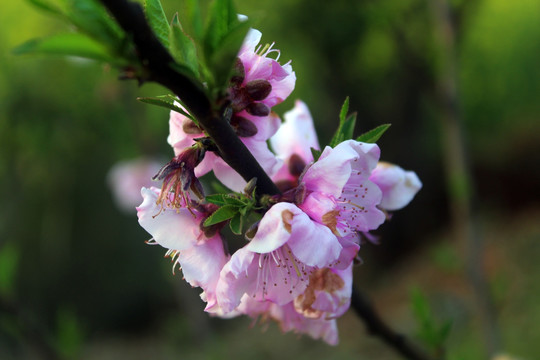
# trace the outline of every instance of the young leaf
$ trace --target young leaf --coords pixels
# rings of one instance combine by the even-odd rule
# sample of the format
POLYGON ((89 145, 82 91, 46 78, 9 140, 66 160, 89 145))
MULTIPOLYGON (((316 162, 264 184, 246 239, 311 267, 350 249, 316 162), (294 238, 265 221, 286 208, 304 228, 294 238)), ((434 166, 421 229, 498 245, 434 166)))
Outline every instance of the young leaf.
POLYGON ((339 120, 340 118, 340 125, 342 125, 346 120, 349 108, 349 97, 347 96, 342 107, 340 111, 339 120))
POLYGON ((30 54, 34 53, 45 54, 53 54, 69 56, 76 56, 101 61, 108 62, 112 64, 119 65, 124 64, 121 59, 111 56, 106 49, 99 43, 80 33, 68 33, 51 36, 47 38, 31 40, 19 46, 13 50, 15 54, 30 54))
POLYGON ((226 205, 225 196, 224 194, 212 194, 214 195, 209 195, 205 197, 206 201, 217 205, 226 205))
POLYGON ((391 125, 392 124, 383 124, 359 136, 356 140, 356 141, 368 143, 374 143, 379 140, 379 139, 386 131, 391 125))
POLYGON ((97 41, 102 43, 113 51, 117 51, 122 48, 124 39, 124 34, 119 26, 109 15, 102 4, 95 0, 79 0, 75 1, 68 1, 68 6, 66 11, 66 15, 75 26, 88 35, 97 41))
POLYGON ((198 61, 195 44, 191 38, 186 34, 184 32, 178 18, 178 14, 175 14, 171 23, 170 42, 170 47, 171 53, 177 62, 184 65, 192 71, 195 77, 199 77, 198 61))
POLYGON ((218 88, 226 85, 231 74, 235 60, 243 40, 250 26, 248 21, 240 22, 238 15, 231 0, 215 0, 209 14, 208 24, 205 32, 203 44, 205 62, 209 67, 214 78, 214 82, 218 88))
POLYGON ((145 12, 148 21, 150 26, 161 43, 168 49, 169 45, 169 25, 165 14, 161 4, 160 0, 145 0, 144 4, 145 12))
POLYGON ((237 213, 231 220, 229 224, 231 230, 234 234, 238 235, 242 234, 243 222, 243 216, 239 213, 237 213))
POLYGON ((238 207, 230 205, 224 205, 218 209, 204 221, 204 226, 209 226, 223 222, 232 218, 238 213, 238 207))
POLYGON ((215 84, 219 87, 227 86, 233 71, 234 65, 241 46, 251 25, 247 20, 246 22, 238 23, 222 40, 219 47, 215 50, 210 59, 209 65, 214 75, 215 80, 215 84))
POLYGON ((349 97, 347 97, 344 102, 340 111, 339 117, 340 121, 338 128, 335 134, 329 144, 330 147, 334 147, 340 143, 344 141, 352 138, 356 121, 356 113, 347 116, 348 111, 349 107, 349 97))
POLYGON ((40 9, 48 12, 55 15, 63 15, 62 11, 58 8, 51 4, 47 1, 41 0, 26 0, 36 7, 40 9))
POLYGON ((203 36, 203 28, 201 12, 199 0, 186 0, 185 3, 188 17, 191 21, 192 28, 195 39, 201 40, 203 36))
POLYGON ((322 153, 321 151, 314 148, 310 148, 312 154, 315 162, 316 161, 320 158, 320 157, 322 153))
POLYGON ((161 95, 163 96, 151 97, 138 97, 137 100, 146 103, 166 108, 177 112, 187 117, 193 121, 197 124, 196 119, 191 115, 181 108, 174 103, 176 99, 170 95, 161 95))

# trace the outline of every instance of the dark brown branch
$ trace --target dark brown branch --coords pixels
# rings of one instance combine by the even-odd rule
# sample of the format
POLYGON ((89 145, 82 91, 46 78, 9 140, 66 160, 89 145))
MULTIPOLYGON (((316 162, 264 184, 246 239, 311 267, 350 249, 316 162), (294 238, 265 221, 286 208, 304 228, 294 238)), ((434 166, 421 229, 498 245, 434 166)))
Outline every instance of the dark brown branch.
POLYGON ((203 129, 215 143, 223 160, 242 176, 247 181, 257 177, 257 184, 256 191, 259 196, 265 194, 273 195, 279 193, 278 189, 246 147, 240 140, 227 121, 225 121, 208 96, 203 88, 196 82, 174 69, 174 60, 153 33, 147 22, 140 4, 125 0, 101 0, 126 33, 131 36, 139 58, 147 73, 147 80, 161 84, 169 89, 182 100, 192 115, 196 117, 203 129))
POLYGON ((367 331, 372 335, 378 337, 397 352, 407 359, 414 360, 435 360, 435 359, 422 352, 415 347, 402 335, 395 332, 384 323, 367 297, 355 288, 353 286, 353 290, 351 300, 351 306, 357 314, 364 322, 367 328, 367 331))

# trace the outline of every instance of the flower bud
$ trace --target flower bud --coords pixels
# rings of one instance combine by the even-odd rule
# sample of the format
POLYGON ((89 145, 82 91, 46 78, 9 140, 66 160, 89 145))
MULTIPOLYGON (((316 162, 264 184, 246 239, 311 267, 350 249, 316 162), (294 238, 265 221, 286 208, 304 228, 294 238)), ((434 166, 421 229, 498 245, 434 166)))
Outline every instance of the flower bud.
POLYGON ((269 95, 272 90, 272 86, 267 80, 259 79, 248 82, 245 86, 247 93, 252 100, 257 101, 261 101, 265 99, 269 95))
POLYGON ((251 103, 246 107, 246 111, 250 114, 254 116, 265 117, 263 116, 268 116, 270 113, 270 108, 266 105, 263 103, 251 103))
POLYGON ((241 137, 249 137, 253 136, 257 134, 258 130, 255 124, 251 121, 243 117, 236 116, 231 120, 231 124, 233 127, 237 135, 241 137))

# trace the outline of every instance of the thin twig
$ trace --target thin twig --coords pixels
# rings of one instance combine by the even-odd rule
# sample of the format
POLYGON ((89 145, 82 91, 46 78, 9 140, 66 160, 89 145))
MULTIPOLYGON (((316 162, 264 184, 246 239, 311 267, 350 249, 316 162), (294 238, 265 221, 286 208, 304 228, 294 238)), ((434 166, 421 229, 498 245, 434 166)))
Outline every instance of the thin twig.
POLYGON ((173 69, 174 60, 153 33, 146 20, 144 13, 140 4, 125 0, 100 0, 114 17, 125 32, 132 37, 140 61, 148 73, 148 80, 158 83, 169 89, 182 100, 192 115, 196 117, 204 131, 213 139, 223 160, 242 176, 247 181, 257 177, 257 184, 256 191, 259 196, 265 194, 273 195, 279 193, 278 189, 243 143, 242 143, 229 124, 218 111, 201 86, 186 76, 173 69))
POLYGON ((379 316, 369 299, 357 289, 353 287, 353 290, 351 300, 351 306, 357 314, 364 322, 367 328, 367 331, 372 335, 378 337, 397 352, 407 359, 414 360, 436 360, 423 352, 422 352, 411 344, 406 337, 392 330, 379 316))

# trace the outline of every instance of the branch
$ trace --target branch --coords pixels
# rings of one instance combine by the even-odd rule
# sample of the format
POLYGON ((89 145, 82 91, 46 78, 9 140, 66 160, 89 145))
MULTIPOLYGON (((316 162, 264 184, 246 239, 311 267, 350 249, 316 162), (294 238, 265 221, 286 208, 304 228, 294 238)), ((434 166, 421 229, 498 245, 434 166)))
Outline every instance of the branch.
POLYGON ((240 140, 231 127, 223 118, 201 86, 186 76, 174 70, 174 59, 161 44, 152 31, 147 22, 140 4, 125 0, 100 0, 114 17, 123 30, 130 36, 136 48, 139 59, 147 72, 149 80, 160 84, 169 89, 182 100, 192 115, 196 117, 200 125, 206 133, 215 143, 223 160, 242 176, 247 181, 257 177, 257 195, 269 194, 270 195, 279 194, 279 190, 246 147, 240 140))
POLYGON ((364 322, 367 328, 367 331, 372 335, 378 337, 397 352, 407 359, 414 360, 435 360, 435 359, 420 351, 415 347, 402 335, 395 332, 387 326, 379 316, 368 298, 362 293, 353 287, 353 290, 351 300, 351 306, 357 314, 364 322))

